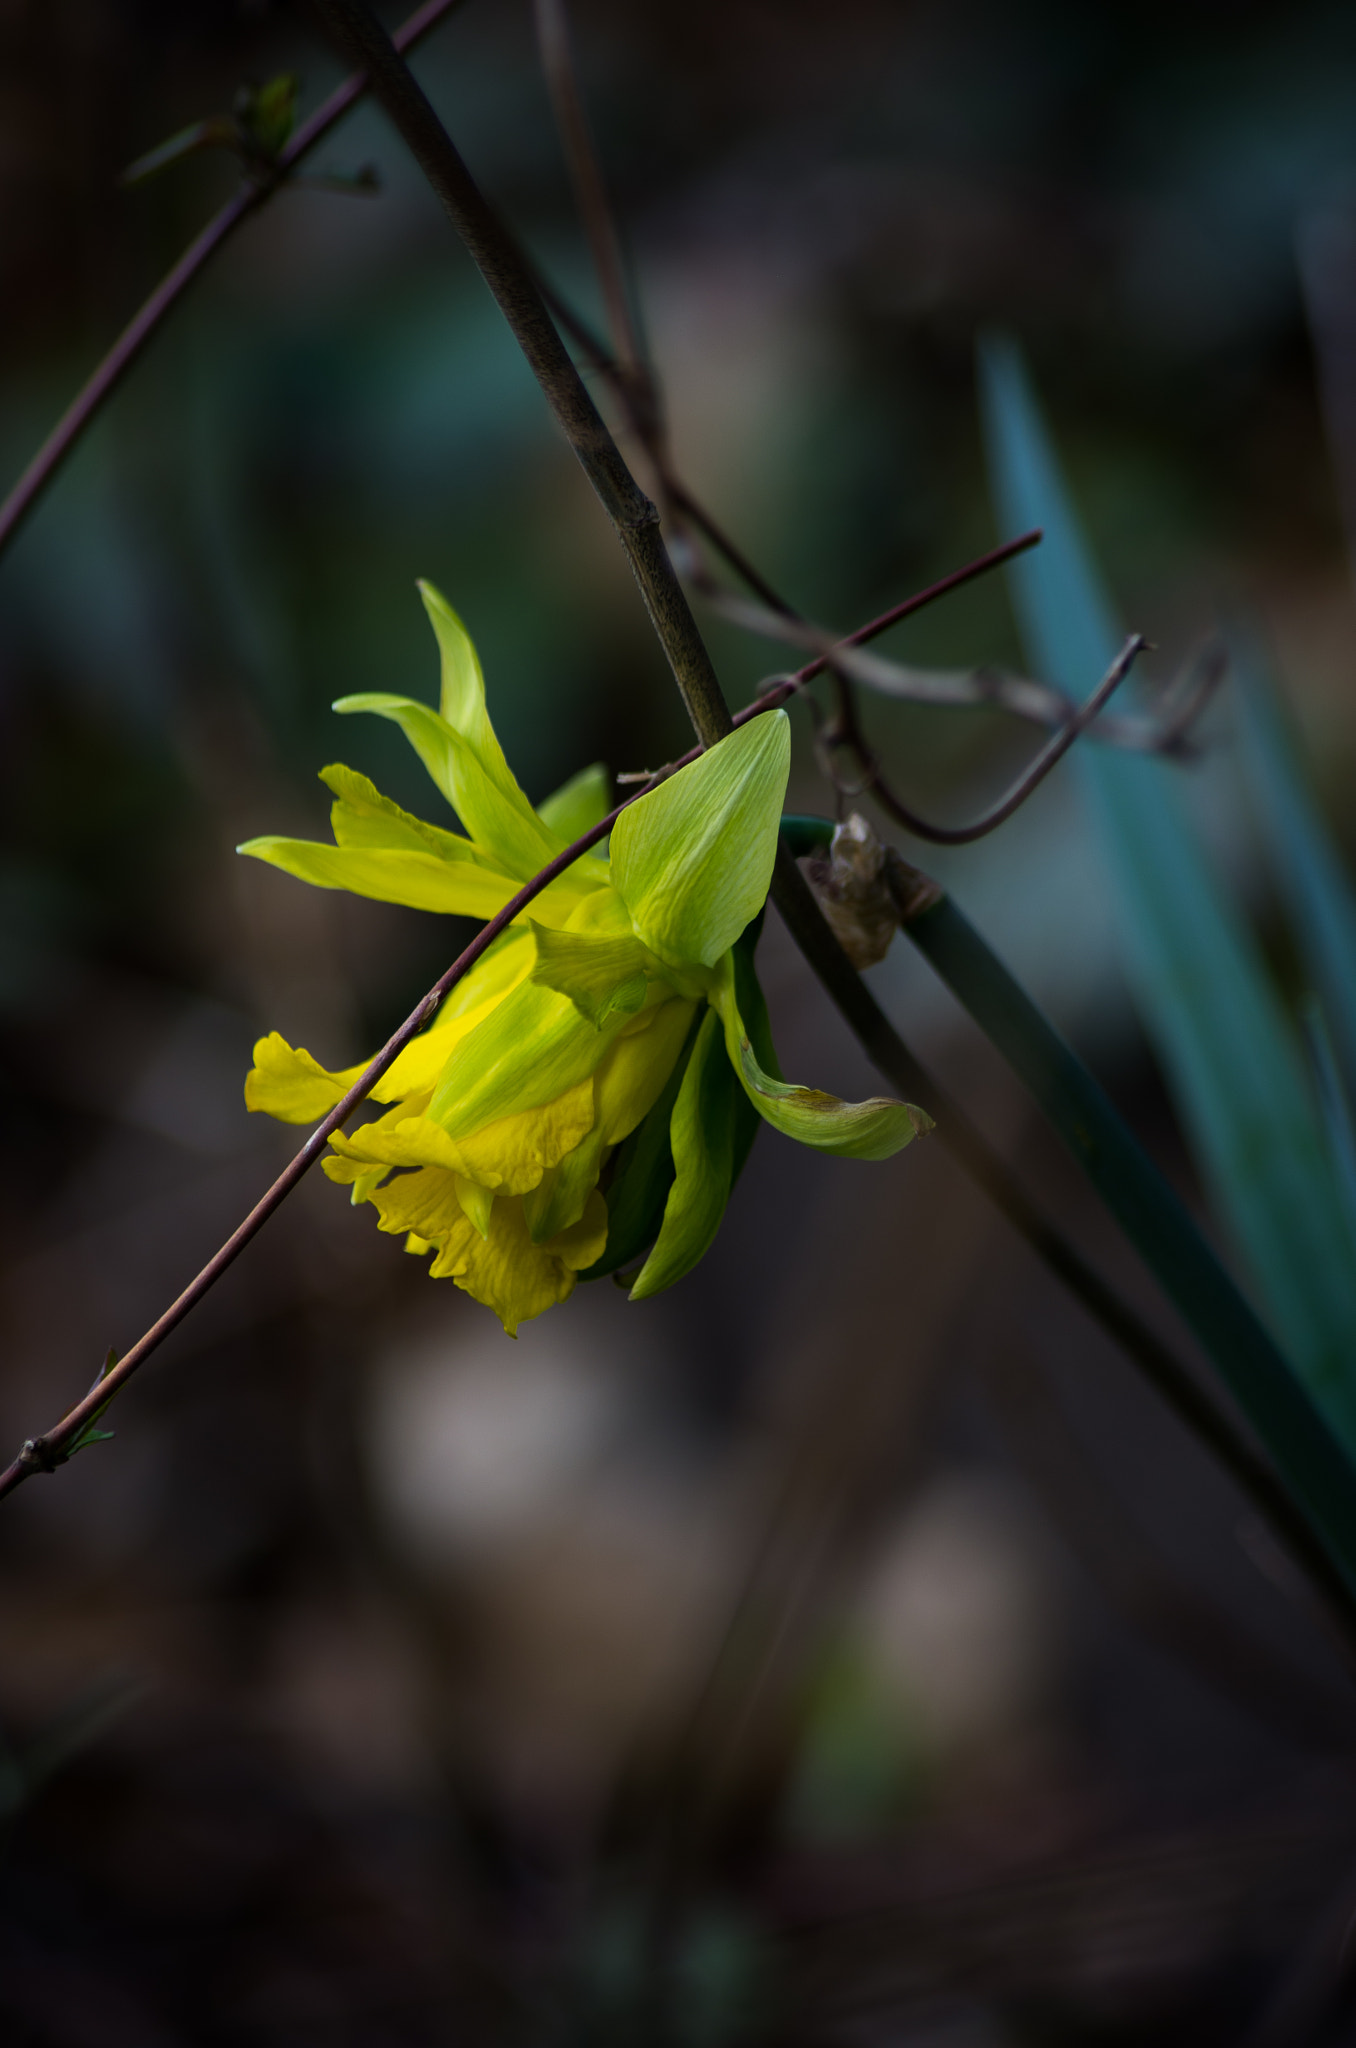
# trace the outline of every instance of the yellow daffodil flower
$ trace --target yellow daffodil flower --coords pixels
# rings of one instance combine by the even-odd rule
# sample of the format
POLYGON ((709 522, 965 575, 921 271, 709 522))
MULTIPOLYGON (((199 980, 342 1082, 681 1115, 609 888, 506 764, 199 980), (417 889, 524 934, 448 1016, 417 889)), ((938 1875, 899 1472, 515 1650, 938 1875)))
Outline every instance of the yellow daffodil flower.
MULTIPOLYGON (((443 1276, 495 1310, 508 1332, 570 1295, 578 1279, 618 1270, 651 1248, 631 1287, 632 1300, 661 1291, 688 1272, 709 1247, 760 1120, 826 1152, 871 1159, 889 1157, 929 1124, 921 1110, 880 1098, 855 1105, 781 1080, 752 963, 752 942, 770 882, 790 758, 788 721, 780 710, 751 721, 624 811, 610 835, 610 858, 586 853, 550 885, 491 947, 371 1091, 386 1112, 332 1143, 325 1170, 443 1276)), ((337 712, 369 711, 398 723, 463 827, 464 835, 407 814, 351 768, 325 767, 335 845, 265 836, 238 849, 311 883, 418 908, 488 918, 608 810, 606 775, 590 767, 534 810, 511 773, 487 715, 481 666, 462 623, 435 589, 420 586, 443 658, 440 710, 394 694, 341 698, 337 712)), ((246 1104, 293 1124, 323 1118, 363 1070, 330 1071, 275 1032, 257 1043, 246 1104)))

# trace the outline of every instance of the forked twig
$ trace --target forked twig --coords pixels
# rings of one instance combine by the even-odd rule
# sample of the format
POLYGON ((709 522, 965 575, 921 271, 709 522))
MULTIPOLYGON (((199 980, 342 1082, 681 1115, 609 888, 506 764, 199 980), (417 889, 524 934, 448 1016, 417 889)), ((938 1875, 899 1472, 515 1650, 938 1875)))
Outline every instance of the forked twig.
MULTIPOLYGON (((0 1499, 36 1472, 51 1472, 68 1459, 84 1426, 102 1412, 126 1382, 212 1288, 324 1152, 326 1144, 389 1069, 402 1050, 431 1021, 443 999, 483 956, 491 944, 551 882, 608 834, 620 813, 646 791, 638 789, 540 871, 487 923, 417 1005, 354 1084, 317 1127, 277 1179, 198 1275, 151 1327, 121 1358, 99 1377, 87 1395, 50 1430, 28 1442, 0 1477, 0 1499)), ((684 759, 695 759, 702 750, 698 746, 684 759)))
MULTIPOLYGON (((629 557, 656 630, 703 745, 789 695, 831 663, 821 654, 732 720, 698 629, 656 526, 654 510, 637 486, 552 325, 529 267, 482 197, 442 125, 387 34, 361 0, 316 0, 336 39, 358 62, 359 74, 320 111, 332 122, 370 82, 431 182, 491 289, 629 557)), ((772 893, 797 943, 873 1061, 902 1092, 930 1103, 944 1120, 944 1139, 1016 1228, 1110 1334, 1155 1376, 1166 1394, 1187 1377, 1168 1348, 1034 1208, 1006 1165, 956 1105, 948 1103, 903 1043, 829 931, 786 847, 780 848, 772 893)), ((163 1317, 52 1431, 30 1443, 0 1480, 0 1497, 32 1473, 64 1461, 88 1421, 205 1294, 319 1156, 325 1142, 509 919, 609 828, 620 807, 525 887, 486 928, 427 996, 223 1248, 163 1317)), ((160 320, 237 222, 229 207, 165 282, 106 361, 21 483, 2 543, 160 320)), ((1031 533, 887 612, 838 647, 860 641, 1039 538, 1031 533)), ((1246 1486, 1246 1461, 1231 1426, 1220 1416, 1209 1427, 1178 1406, 1246 1486)), ((432 0, 400 33, 406 44, 453 6, 456 0, 432 0)), ((318 138, 318 115, 292 143, 291 162, 318 138)), ((1293 1533, 1297 1513, 1288 1509, 1276 1518, 1283 1532, 1293 1533)), ((714 521, 693 516, 714 545, 720 546, 714 521)), ((740 574, 740 558, 726 547, 727 558, 740 574)), ((769 592, 756 573, 750 587, 769 592)))
MULTIPOLYGON (((327 1142, 367 1096, 406 1045, 429 1023, 442 1000, 483 955, 491 943, 551 881, 608 834, 618 815, 649 789, 701 756, 700 744, 648 777, 605 817, 531 880, 484 928, 419 1003, 347 1093, 320 1124, 251 1211, 180 1296, 127 1352, 103 1371, 87 1395, 50 1430, 28 1441, 0 1478, 0 1499, 36 1472, 51 1472, 68 1460, 85 1426, 101 1413, 128 1380, 212 1288, 324 1152, 327 1142)), ((1038 536, 1029 534, 969 564, 859 628, 851 638, 856 645, 1029 546, 1038 536)), ((783 705, 814 673, 813 665, 781 680, 734 716, 732 726, 741 726, 762 713, 783 705)))
MULTIPOLYGON (((618 230, 577 82, 564 0, 534 0, 541 63, 556 111, 558 131, 602 296, 614 349, 611 353, 559 293, 537 278, 550 309, 613 389, 654 470, 659 493, 677 533, 690 580, 723 615, 749 630, 824 654, 837 686, 838 710, 833 722, 817 726, 817 750, 827 777, 843 795, 869 793, 913 835, 936 844, 964 844, 988 835, 1016 812, 1081 736, 1088 731, 1146 643, 1139 635, 1128 643, 1091 699, 1081 705, 1047 685, 985 669, 967 674, 929 674, 861 652, 803 619, 771 585, 676 476, 664 426, 661 392, 637 340, 621 257, 618 230), (991 704, 1057 730, 1054 737, 999 801, 966 827, 933 826, 896 796, 864 735, 849 679, 913 701, 950 705, 991 704), (762 602, 755 606, 720 589, 681 531, 690 520, 762 602), (845 790, 832 764, 832 749, 850 747, 862 764, 864 779, 857 789, 845 790)), ((1165 723, 1101 719, 1096 731, 1103 741, 1142 751, 1181 753, 1187 732, 1222 672, 1222 663, 1165 723)))
MULTIPOLYGON (((1016 813, 1080 737, 1087 732, 1148 643, 1139 635, 1131 635, 1087 702, 1076 709, 1004 796, 968 825, 953 827, 940 826, 923 819, 895 795, 880 772, 878 761, 857 732, 836 736, 838 744, 852 744, 862 757, 866 773, 862 787, 913 835, 936 844, 953 845, 972 843, 994 831, 1016 813)), ((819 740, 822 759, 826 737, 821 733, 819 740)), ((830 764, 826 764, 830 779, 837 783, 830 764)))

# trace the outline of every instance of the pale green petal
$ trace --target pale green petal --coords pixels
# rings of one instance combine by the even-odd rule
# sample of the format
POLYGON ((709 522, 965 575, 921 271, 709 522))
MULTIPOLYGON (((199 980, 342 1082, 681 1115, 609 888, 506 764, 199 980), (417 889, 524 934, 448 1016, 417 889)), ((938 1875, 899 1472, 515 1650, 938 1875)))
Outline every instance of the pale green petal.
POLYGON ((337 798, 331 809, 332 828, 338 845, 407 851, 434 855, 448 861, 480 860, 482 866, 487 865, 470 840, 431 824, 406 811, 379 792, 369 778, 341 764, 331 764, 319 770, 320 778, 337 798))
POLYGON ((492 1191, 481 1186, 478 1182, 459 1174, 454 1174, 453 1179, 457 1199, 464 1213, 474 1226, 482 1239, 487 1240, 490 1234, 493 1206, 495 1197, 492 1191))
POLYGON ((716 1236, 730 1194, 738 1086, 725 1053, 720 1020, 713 1010, 703 1020, 678 1096, 669 1130, 675 1173, 656 1244, 630 1291, 633 1300, 646 1298, 674 1284, 698 1263, 716 1236))
POLYGON ((413 699, 384 693, 362 693, 338 699, 333 707, 338 713, 370 712, 397 722, 480 851, 521 881, 536 873, 562 850, 562 843, 541 822, 511 776, 507 787, 489 772, 469 742, 437 712, 413 699))
POLYGON ((609 1145, 625 1140, 659 1099, 686 1041, 696 1006, 691 1000, 673 999, 643 1014, 616 1038, 593 1078, 597 1123, 609 1145))
POLYGON ((423 579, 417 585, 439 645, 441 660, 440 712, 442 719, 462 736, 491 780, 508 796, 521 796, 487 712, 483 674, 476 650, 459 616, 434 585, 423 579))
POLYGON ((827 1093, 778 1081, 760 1066, 741 1018, 735 992, 733 960, 725 963, 714 1000, 723 1018, 725 1043, 729 1060, 754 1108, 769 1124, 791 1138, 833 1155, 871 1160, 884 1159, 903 1149, 914 1137, 932 1129, 932 1119, 918 1107, 881 1097, 853 1104, 827 1093))
POLYGON ((521 1195, 531 1190, 588 1136, 595 1122, 592 1082, 587 1077, 543 1106, 493 1121, 469 1136, 455 1141, 424 1112, 427 1098, 417 1097, 347 1135, 338 1131, 330 1141, 338 1155, 366 1166, 400 1167, 435 1166, 474 1182, 496 1194, 521 1195))
MULTIPOLYGON (((522 884, 472 860, 445 861, 434 855, 389 849, 344 846, 266 835, 241 844, 236 852, 260 859, 308 883, 421 910, 487 920, 504 907, 522 884)), ((569 870, 536 899, 532 909, 543 918, 557 918, 563 924, 591 887, 569 870)))
POLYGON ((607 862, 600 862, 605 885, 583 896, 569 918, 567 929, 599 937, 615 937, 634 938, 630 913, 615 888, 611 886, 607 862))
POLYGON ((447 862, 432 854, 390 849, 338 846, 266 834, 238 846, 238 853, 262 860, 310 884, 422 910, 487 919, 501 909, 522 884, 470 861, 447 862))
POLYGON ((612 807, 610 777, 603 763, 595 763, 578 773, 537 806, 538 814, 546 825, 567 844, 581 836, 604 818, 612 807))
POLYGON ((455 1050, 440 1079, 427 1114, 458 1142, 493 1121, 544 1105, 592 1075, 624 1019, 616 1017, 600 1030, 589 1023, 570 999, 528 980, 514 989, 455 1050))
POLYGON ((637 935, 661 958, 675 965, 696 962, 712 968, 762 907, 770 884, 790 760, 789 725, 784 711, 774 711, 751 720, 622 813, 611 835, 611 879, 627 904, 637 935))
POLYGON ((631 1017, 644 1005, 647 993, 646 950, 635 937, 600 937, 569 931, 557 931, 535 923, 532 927, 537 953, 531 980, 568 997, 595 1028, 600 1029, 615 1015, 631 1017))
POLYGON ((467 975, 456 984, 441 1006, 434 1028, 479 1007, 492 998, 497 999, 529 974, 534 954, 529 920, 525 917, 512 925, 494 941, 467 975))

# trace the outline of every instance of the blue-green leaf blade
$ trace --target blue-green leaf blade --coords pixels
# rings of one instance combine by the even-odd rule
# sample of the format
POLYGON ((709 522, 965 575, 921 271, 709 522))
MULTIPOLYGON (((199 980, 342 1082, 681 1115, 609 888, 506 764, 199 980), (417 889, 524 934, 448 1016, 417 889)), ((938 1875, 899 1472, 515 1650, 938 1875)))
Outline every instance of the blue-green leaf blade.
POLYGON ((1322 1001, 1324 1017, 1349 1087, 1356 1085, 1356 897, 1327 824, 1320 812, 1301 761, 1297 739, 1255 643, 1241 634, 1231 636, 1231 667, 1246 765, 1262 814, 1279 885, 1310 982, 1322 1001))
MULTIPOLYGON (((1292 1031, 1251 936, 1217 884, 1191 831, 1170 768, 1157 761, 1083 746, 1074 755, 1108 866, 1135 999, 1163 1066, 1213 1206, 1230 1231, 1291 1362, 1350 1449, 1356 1445, 1356 1282, 1325 1147, 1292 1031)), ((1074 517, 1016 348, 992 342, 983 355, 984 395, 996 493, 1005 523, 1044 528, 1045 542, 1009 570, 1028 655, 1041 674, 1079 697, 1089 694, 1124 638, 1074 517)))

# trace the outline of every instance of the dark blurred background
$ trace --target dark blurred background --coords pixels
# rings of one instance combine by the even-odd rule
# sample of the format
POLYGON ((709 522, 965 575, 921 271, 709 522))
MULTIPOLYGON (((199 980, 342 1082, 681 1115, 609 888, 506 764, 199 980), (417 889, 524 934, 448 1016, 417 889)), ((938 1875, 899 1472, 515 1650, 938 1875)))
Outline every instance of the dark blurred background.
MULTIPOLYGON (((634 1309, 604 1281, 508 1342, 489 1314, 406 1259, 325 1181, 308 1182, 116 1409, 116 1437, 0 1508, 0 2036, 36 2048, 415 2048, 451 2042, 1266 2048, 1356 2040, 1345 1944, 1356 1903, 1356 1723, 1349 1672, 1267 1532, 934 1143, 870 1168, 808 1156, 765 1131, 705 1265, 667 1297, 634 1309)), ((291 1134, 246 1116, 240 1090, 254 1037, 273 1026, 336 1066, 377 1045, 462 942, 436 919, 312 891, 231 851, 254 831, 326 831, 319 765, 340 757, 429 816, 439 802, 392 728, 329 714, 345 690, 436 691, 436 658, 412 580, 437 581, 477 637, 506 751, 536 798, 592 759, 636 769, 688 744, 679 705, 616 547, 471 267, 384 121, 360 107, 313 168, 379 171, 378 196, 288 190, 248 225, 157 341, 0 566, 1 1421, 7 1446, 49 1424, 197 1269, 290 1152, 291 1134)), ((975 334, 1004 325, 1025 339, 1084 513, 1125 612, 1167 678, 1223 615, 1248 610, 1269 638, 1335 829, 1352 840, 1356 627, 1341 501, 1356 503, 1356 11, 1344 5, 1181 5, 577 0, 581 72, 668 392, 682 473, 797 606, 843 629, 994 542, 972 383, 975 334)), ((308 111, 340 74, 304 9, 139 0, 5 0, 0 7, 0 449, 6 482, 236 175, 221 155, 122 191, 122 167, 253 80, 296 69, 308 111)), ((933 865, 1079 1045, 1190 1200, 1197 1194, 1118 975, 1106 895, 1072 786, 1058 776, 1009 828, 933 865)), ((561 286, 597 313, 523 0, 466 0, 416 62, 478 175, 561 286)), ((1019 1093, 917 961, 892 955, 872 976, 893 1015, 1064 1225, 1179 1343, 1167 1311, 1019 1093)), ((868 718, 904 793, 954 819, 1000 788, 1033 740, 1002 717, 873 704, 868 718)), ((785 1071, 850 1094, 870 1092, 867 1066, 770 916, 763 970, 785 1071)), ((991 578, 894 634, 889 651, 932 666, 1020 660, 1002 582, 991 578)), ((1225 695, 1211 713, 1192 806, 1270 936, 1225 695)), ((741 702, 785 654, 711 619, 726 690, 741 702)), ((800 723, 793 801, 830 807, 800 723)))

